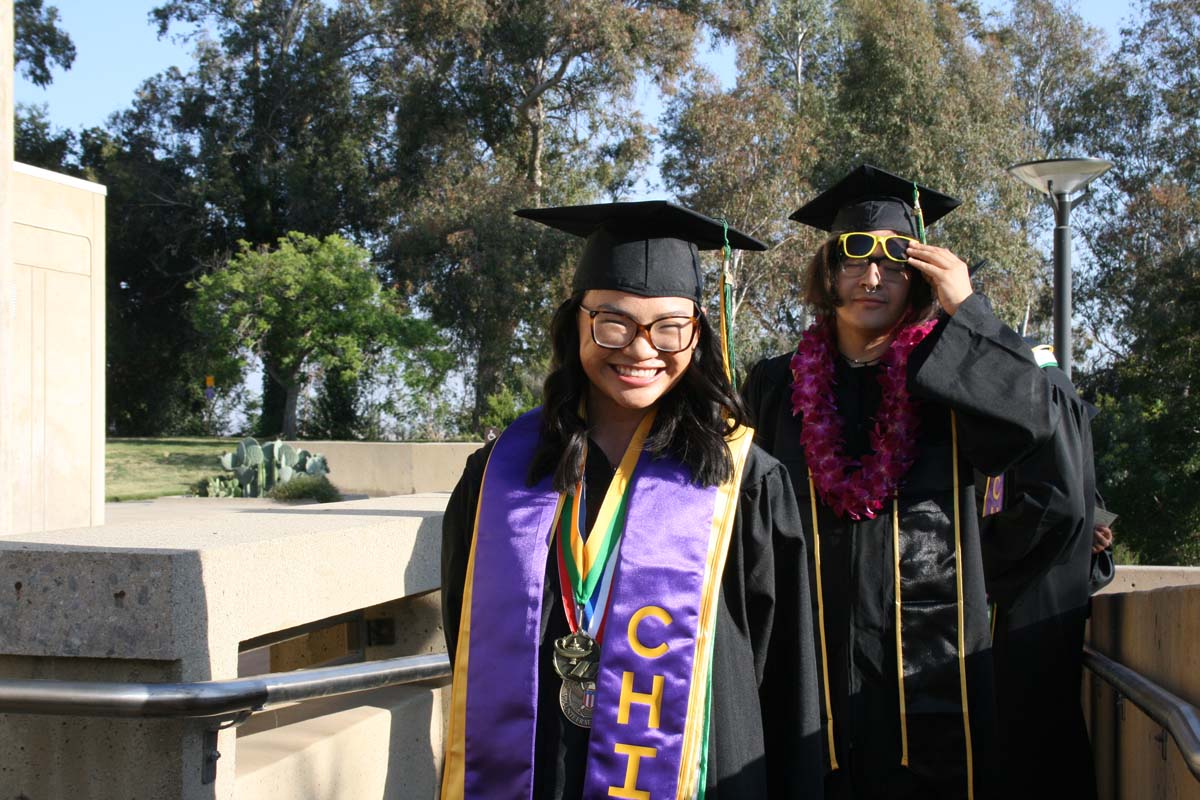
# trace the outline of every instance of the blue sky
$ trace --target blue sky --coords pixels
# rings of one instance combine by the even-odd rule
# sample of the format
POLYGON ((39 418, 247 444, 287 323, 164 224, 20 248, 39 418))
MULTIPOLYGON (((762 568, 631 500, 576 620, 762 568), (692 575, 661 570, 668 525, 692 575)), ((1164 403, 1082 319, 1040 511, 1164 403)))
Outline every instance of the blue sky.
MULTIPOLYGON (((76 44, 77 58, 68 72, 55 71, 53 83, 45 90, 32 85, 18 73, 14 88, 15 101, 46 106, 52 123, 58 127, 76 129, 102 124, 109 115, 128 106, 138 86, 147 78, 172 66, 186 69, 191 65, 190 47, 159 38, 147 15, 162 0, 46 0, 59 9, 61 24, 76 44)), ((1078 5, 1085 19, 1106 31, 1111 41, 1115 41, 1121 23, 1129 17, 1133 0, 1096 0, 1078 5)), ((727 83, 732 82, 734 73, 733 56, 729 50, 706 51, 704 57, 710 68, 727 83)), ((655 122, 662 110, 661 101, 652 89, 644 88, 639 93, 639 102, 647 118, 655 122)), ((982 0, 985 8, 1002 7, 1002 0, 982 0)), ((653 189, 654 178, 649 176, 648 188, 653 189)))

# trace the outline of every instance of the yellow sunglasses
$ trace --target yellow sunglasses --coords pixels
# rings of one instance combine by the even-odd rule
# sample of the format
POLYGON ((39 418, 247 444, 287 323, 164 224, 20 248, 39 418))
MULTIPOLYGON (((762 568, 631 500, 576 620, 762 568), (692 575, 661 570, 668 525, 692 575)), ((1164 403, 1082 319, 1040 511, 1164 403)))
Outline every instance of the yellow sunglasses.
POLYGON ((918 241, 914 238, 898 235, 877 236, 873 234, 864 232, 849 232, 841 235, 838 241, 839 248, 843 256, 850 259, 868 259, 878 246, 882 247, 885 258, 895 262, 907 263, 907 244, 918 241))

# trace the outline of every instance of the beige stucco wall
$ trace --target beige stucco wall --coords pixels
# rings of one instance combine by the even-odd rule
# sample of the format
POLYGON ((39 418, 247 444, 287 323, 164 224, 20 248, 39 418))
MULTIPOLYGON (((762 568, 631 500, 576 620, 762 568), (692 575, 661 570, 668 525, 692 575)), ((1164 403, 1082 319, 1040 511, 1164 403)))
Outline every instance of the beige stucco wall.
MULTIPOLYGON (((7 0, 0 0, 0 233, 11 231, 12 194, 10 182, 13 158, 14 110, 13 99, 13 4, 7 0)), ((12 374, 11 345, 15 300, 11 258, 11 236, 0 235, 0 376, 12 374)), ((10 418, 11 394, 7 381, 0 380, 0 475, 12 475, 10 450, 13 446, 13 426, 10 418)), ((12 523, 12 486, 7 479, 0 482, 0 531, 10 530, 12 523)))
POLYGON ((6 533, 17 533, 104 524, 105 190, 102 186, 22 164, 13 164, 9 180, 11 204, 10 266, 5 277, 5 295, 13 305, 3 324, 9 367, 4 371, 7 395, 3 421, 9 491, 6 533))

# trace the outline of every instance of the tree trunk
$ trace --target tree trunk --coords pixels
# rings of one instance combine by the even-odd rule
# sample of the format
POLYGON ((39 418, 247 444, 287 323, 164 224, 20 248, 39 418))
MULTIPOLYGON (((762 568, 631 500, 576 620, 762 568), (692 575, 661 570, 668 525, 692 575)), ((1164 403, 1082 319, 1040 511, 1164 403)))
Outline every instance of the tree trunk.
POLYGON ((539 208, 542 203, 541 197, 543 178, 541 161, 544 148, 544 106, 540 96, 527 112, 527 118, 530 124, 530 140, 529 161, 527 176, 532 192, 532 205, 539 208))
POLYGON ((283 438, 290 441, 296 439, 297 427, 297 407, 300 388, 298 384, 293 384, 286 387, 286 398, 284 407, 283 424, 283 438))
POLYGON ((262 404, 259 418, 254 431, 258 437, 274 437, 280 433, 283 428, 286 402, 286 388, 272 376, 270 369, 264 365, 262 377, 262 404))

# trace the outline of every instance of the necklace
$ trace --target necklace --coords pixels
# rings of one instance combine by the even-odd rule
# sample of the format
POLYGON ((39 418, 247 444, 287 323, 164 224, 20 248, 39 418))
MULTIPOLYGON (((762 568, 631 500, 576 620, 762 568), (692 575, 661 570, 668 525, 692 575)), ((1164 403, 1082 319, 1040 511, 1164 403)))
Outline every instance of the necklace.
POLYGON ((872 366, 878 363, 882 357, 881 355, 870 359, 858 359, 842 354, 841 355, 842 359, 853 368, 872 366))
POLYGON ((906 369, 909 355, 934 327, 933 321, 902 327, 879 361, 883 366, 877 379, 882 389, 882 397, 870 436, 871 451, 856 461, 845 455, 842 423, 833 389, 835 347, 833 321, 827 318, 818 320, 803 334, 791 362, 793 415, 802 415, 801 441, 814 484, 823 503, 837 515, 855 520, 873 519, 896 490, 915 458, 918 418, 915 401, 908 394, 906 369))

